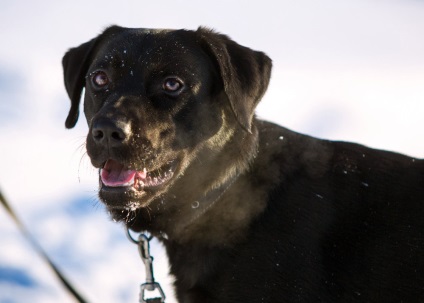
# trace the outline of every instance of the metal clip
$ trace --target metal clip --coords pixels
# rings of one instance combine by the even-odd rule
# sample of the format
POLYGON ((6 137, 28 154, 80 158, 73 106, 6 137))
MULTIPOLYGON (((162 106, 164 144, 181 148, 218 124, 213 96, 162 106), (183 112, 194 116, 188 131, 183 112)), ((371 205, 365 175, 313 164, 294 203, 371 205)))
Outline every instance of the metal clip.
POLYGON ((156 283, 145 283, 140 286, 140 292, 139 303, 145 303, 149 302, 145 299, 145 292, 146 290, 150 291, 154 291, 156 288, 159 292, 160 296, 160 302, 165 302, 165 295, 160 285, 161 284, 154 282, 156 283))
POLYGON ((145 303, 149 302, 145 298, 145 291, 152 291, 157 290, 160 295, 160 302, 165 302, 165 295, 159 283, 155 282, 153 271, 153 262, 154 258, 150 254, 150 247, 149 243, 153 236, 148 237, 144 234, 140 234, 138 237, 138 240, 136 240, 132 237, 128 228, 127 229, 127 236, 129 240, 138 245, 139 253, 143 262, 145 266, 146 274, 146 282, 140 286, 140 292, 139 303, 145 303))

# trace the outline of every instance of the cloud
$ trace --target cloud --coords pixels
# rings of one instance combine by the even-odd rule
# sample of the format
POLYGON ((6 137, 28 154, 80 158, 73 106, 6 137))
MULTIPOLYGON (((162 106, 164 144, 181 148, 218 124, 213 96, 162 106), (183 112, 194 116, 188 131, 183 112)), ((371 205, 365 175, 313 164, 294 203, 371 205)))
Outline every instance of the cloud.
POLYGON ((15 68, 5 65, 0 62, 0 128, 11 124, 23 119, 24 115, 21 109, 24 107, 25 102, 25 98, 27 87, 27 80, 19 70, 15 68))

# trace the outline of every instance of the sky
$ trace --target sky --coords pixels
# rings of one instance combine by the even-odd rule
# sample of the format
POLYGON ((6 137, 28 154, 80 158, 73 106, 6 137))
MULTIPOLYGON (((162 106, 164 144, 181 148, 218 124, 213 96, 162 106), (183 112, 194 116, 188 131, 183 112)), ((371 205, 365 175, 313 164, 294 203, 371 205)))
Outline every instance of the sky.
MULTIPOLYGON (((124 0, 117 2, 107 1, 0 0, 0 187, 31 232, 57 264, 90 302, 137 302, 138 287, 144 278, 144 269, 135 245, 127 240, 122 226, 111 221, 97 197, 97 172, 91 166, 84 147, 87 125, 82 118, 73 130, 65 130, 64 123, 70 104, 63 85, 61 59, 66 51, 87 41, 112 24, 134 27, 195 29, 202 25, 226 34, 242 45, 265 52, 272 58, 274 66, 269 90, 257 108, 258 116, 296 131, 321 138, 357 142, 374 148, 390 150, 419 158, 424 158, 424 76, 424 2, 416 0, 277 0, 156 1, 124 0)), ((73 302, 50 271, 25 241, 4 211, 0 209, 0 303, 31 302, 35 303, 73 302)), ((164 286, 169 303, 175 302, 170 285, 172 278, 167 275, 168 266, 163 248, 155 241, 152 246, 156 279, 164 286)))

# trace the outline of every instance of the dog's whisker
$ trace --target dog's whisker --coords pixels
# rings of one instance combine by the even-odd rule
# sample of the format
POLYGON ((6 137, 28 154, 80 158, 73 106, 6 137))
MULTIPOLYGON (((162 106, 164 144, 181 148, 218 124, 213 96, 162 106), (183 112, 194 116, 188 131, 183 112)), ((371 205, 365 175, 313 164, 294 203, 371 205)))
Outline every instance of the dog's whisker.
MULTIPOLYGON (((88 158, 88 155, 86 150, 81 156, 79 161, 78 170, 78 179, 80 183, 81 181, 81 167, 83 164, 86 157, 88 158)), ((85 165, 85 168, 88 170, 92 170, 92 167, 88 165, 85 165)))
POLYGON ((150 212, 151 210, 150 206, 146 206, 148 207, 145 207, 147 213, 149 217, 149 221, 153 220, 152 219, 151 214, 150 212))
POLYGON ((82 152, 86 147, 86 142, 84 139, 83 143, 82 143, 77 147, 77 151, 82 152))

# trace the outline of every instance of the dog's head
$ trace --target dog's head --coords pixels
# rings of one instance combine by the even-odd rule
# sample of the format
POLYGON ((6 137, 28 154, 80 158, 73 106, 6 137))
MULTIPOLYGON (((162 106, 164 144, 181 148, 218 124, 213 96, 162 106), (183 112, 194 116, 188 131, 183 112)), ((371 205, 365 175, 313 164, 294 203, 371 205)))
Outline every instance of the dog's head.
MULTIPOLYGON (((88 154, 93 165, 100 170, 100 199, 115 213, 144 208, 154 201, 163 200, 172 193, 174 199, 183 190, 204 190, 213 185, 213 178, 225 179, 218 171, 230 175, 229 168, 222 163, 229 163, 233 159, 225 159, 221 152, 232 142, 253 136, 254 109, 266 90, 270 77, 271 61, 265 54, 240 46, 225 36, 201 27, 197 31, 175 30, 130 29, 113 26, 94 39, 68 51, 63 58, 63 63, 66 89, 71 100, 71 108, 65 124, 67 128, 72 128, 78 120, 80 97, 85 87, 84 111, 89 127, 86 145, 88 154)), ((233 150, 230 154, 236 158, 240 151, 233 150)))

